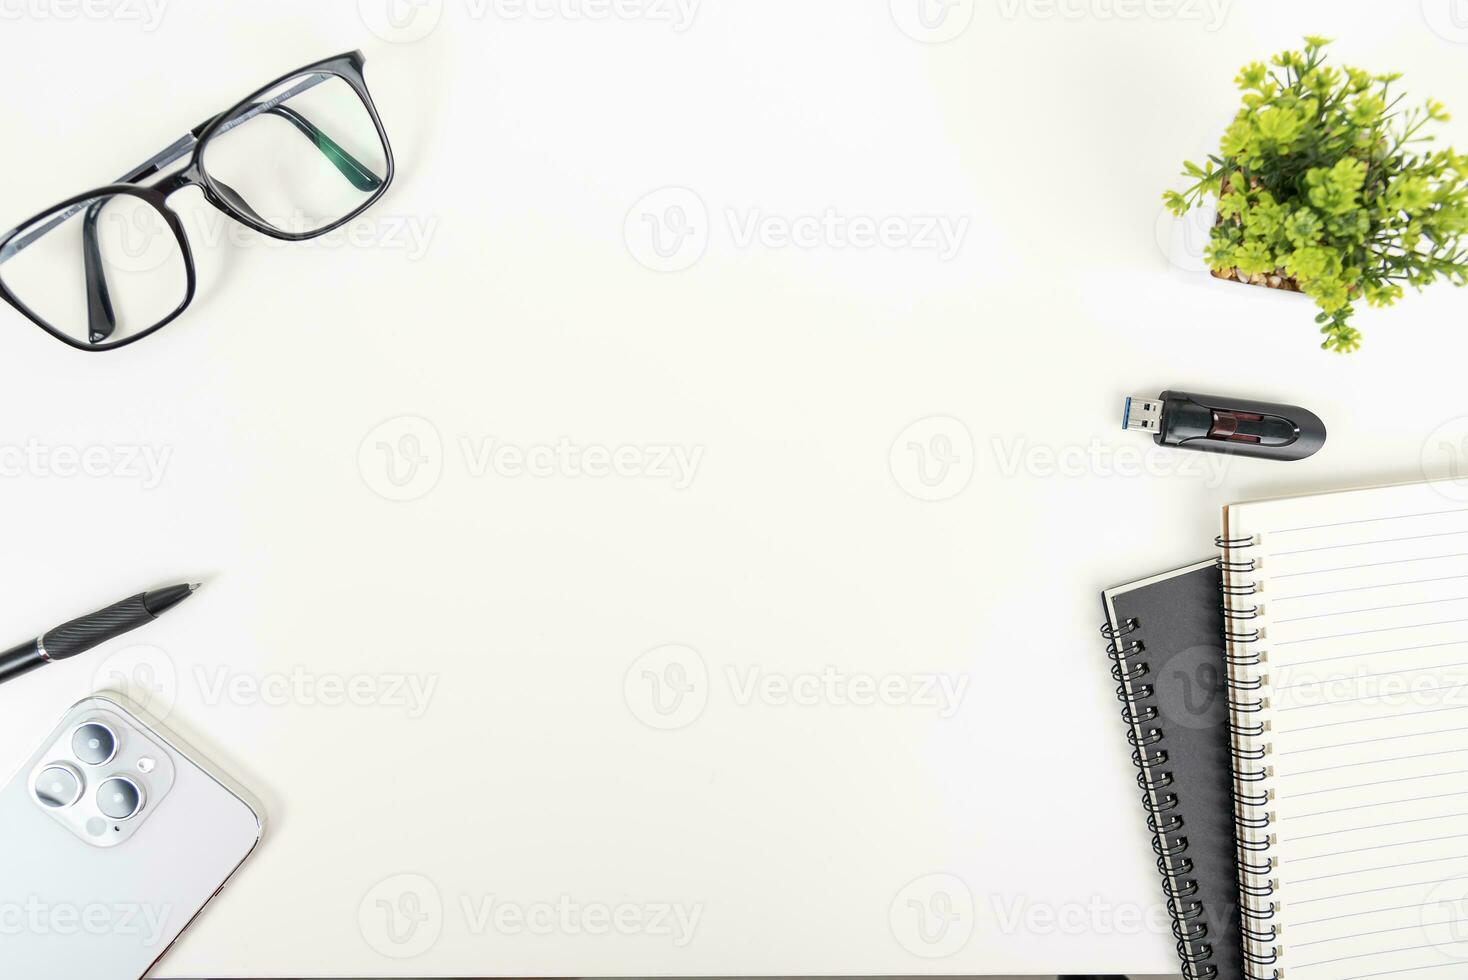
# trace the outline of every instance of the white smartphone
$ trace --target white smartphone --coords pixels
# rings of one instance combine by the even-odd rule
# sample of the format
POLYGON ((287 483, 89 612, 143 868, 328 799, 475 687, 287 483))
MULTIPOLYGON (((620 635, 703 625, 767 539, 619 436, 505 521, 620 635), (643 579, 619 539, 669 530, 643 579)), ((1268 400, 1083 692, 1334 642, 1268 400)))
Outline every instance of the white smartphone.
POLYGON ((120 695, 91 696, 73 706, 37 751, 0 792, 0 976, 42 980, 136 980, 145 975, 257 847, 263 832, 262 808, 240 788, 120 695))

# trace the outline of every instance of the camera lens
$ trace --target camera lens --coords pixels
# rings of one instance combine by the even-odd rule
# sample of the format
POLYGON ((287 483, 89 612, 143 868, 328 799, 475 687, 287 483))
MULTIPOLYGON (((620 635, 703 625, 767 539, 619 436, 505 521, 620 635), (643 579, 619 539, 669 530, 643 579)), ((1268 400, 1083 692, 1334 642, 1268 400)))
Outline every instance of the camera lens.
POLYGON ((107 817, 117 820, 127 819, 135 815, 142 806, 142 792, 132 780, 125 777, 115 776, 106 780, 99 786, 96 797, 98 808, 107 817))
POLYGON ((78 774, 68 766, 58 764, 45 768, 37 778, 35 784, 35 795, 45 807, 60 809, 71 805, 80 797, 82 790, 82 782, 78 774))
POLYGON ((73 752, 78 759, 89 765, 102 765, 111 760, 116 752, 117 744, 115 737, 110 729, 99 723, 88 723, 79 727, 73 735, 71 744, 73 752))

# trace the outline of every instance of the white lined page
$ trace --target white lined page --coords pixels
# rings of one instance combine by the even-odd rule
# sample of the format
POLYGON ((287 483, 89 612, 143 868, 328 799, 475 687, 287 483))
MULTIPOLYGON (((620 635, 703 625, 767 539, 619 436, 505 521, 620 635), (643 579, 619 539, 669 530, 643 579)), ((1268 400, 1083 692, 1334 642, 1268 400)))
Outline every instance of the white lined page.
POLYGON ((1258 667, 1237 667, 1238 679, 1262 678, 1263 711, 1247 718, 1264 721, 1272 862, 1279 975, 1290 980, 1468 976, 1468 496, 1462 483, 1411 485, 1235 505, 1224 510, 1224 537, 1254 544, 1231 551, 1230 558, 1254 560, 1255 571, 1230 576, 1235 583, 1254 580, 1258 594, 1230 602, 1235 608, 1257 606, 1260 615, 1234 629, 1260 629, 1260 640, 1241 648, 1261 654, 1258 667))

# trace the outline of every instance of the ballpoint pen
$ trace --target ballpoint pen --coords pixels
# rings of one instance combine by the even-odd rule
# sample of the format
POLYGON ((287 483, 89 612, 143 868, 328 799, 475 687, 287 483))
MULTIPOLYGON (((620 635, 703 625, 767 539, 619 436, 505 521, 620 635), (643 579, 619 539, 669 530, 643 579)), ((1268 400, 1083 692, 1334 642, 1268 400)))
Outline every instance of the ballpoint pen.
POLYGON ((136 595, 50 630, 35 638, 0 654, 0 682, 7 681, 51 662, 68 659, 152 621, 164 612, 186 599, 197 589, 198 585, 177 585, 136 595))

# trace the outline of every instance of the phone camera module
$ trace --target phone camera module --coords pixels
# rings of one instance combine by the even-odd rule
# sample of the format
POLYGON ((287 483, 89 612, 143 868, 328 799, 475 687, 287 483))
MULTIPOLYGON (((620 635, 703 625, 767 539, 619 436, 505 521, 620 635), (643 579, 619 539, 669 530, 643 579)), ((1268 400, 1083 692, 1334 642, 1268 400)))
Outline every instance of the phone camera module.
POLYGON ((44 769, 36 779, 34 789, 36 797, 42 805, 52 809, 59 809, 71 806, 79 799, 82 793, 83 785, 80 775, 72 767, 62 764, 55 764, 44 769))
POLYGON ((114 776, 102 782, 97 791, 96 798, 98 809, 106 816, 115 820, 125 820, 131 818, 141 809, 143 802, 142 790, 131 779, 121 776, 114 776))
POLYGON ((71 746, 76 757, 88 765, 97 766, 107 763, 115 756, 117 748, 117 740, 112 731, 105 725, 93 722, 82 725, 73 734, 71 746))

